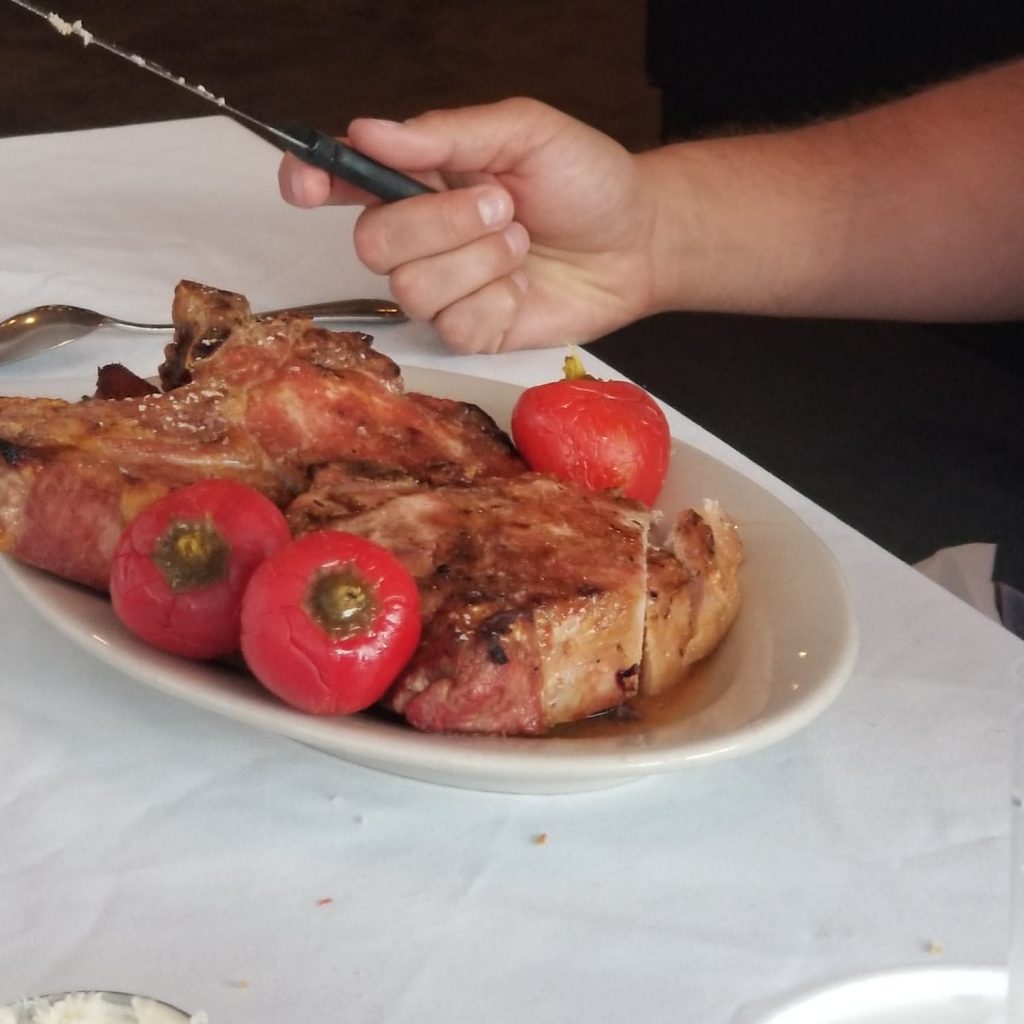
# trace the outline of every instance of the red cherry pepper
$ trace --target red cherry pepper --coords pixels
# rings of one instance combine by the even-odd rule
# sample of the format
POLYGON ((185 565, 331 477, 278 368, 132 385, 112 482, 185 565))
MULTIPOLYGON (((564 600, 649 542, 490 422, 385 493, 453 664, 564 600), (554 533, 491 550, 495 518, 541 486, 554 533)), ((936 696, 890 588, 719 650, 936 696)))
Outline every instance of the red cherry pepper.
POLYGON ((206 659, 226 655, 239 649, 241 598, 252 573, 263 560, 292 540, 284 514, 261 493, 235 481, 212 479, 179 488, 147 507, 128 525, 117 542, 112 558, 110 592, 115 613, 128 628, 154 647, 195 659, 206 659))
POLYGON ((243 602, 241 648, 247 665, 261 683, 287 703, 303 711, 323 715, 349 714, 368 707, 379 700, 417 648, 421 627, 419 594, 414 578, 400 560, 388 550, 360 536, 338 531, 319 531, 299 537, 260 566, 250 582, 243 602))
POLYGON ((526 389, 517 401, 511 417, 512 438, 526 462, 534 471, 550 473, 596 491, 615 490, 650 507, 655 503, 665 481, 671 450, 671 436, 665 415, 652 397, 643 389, 631 382, 595 379, 586 374, 577 355, 571 355, 565 359, 565 378, 526 389))

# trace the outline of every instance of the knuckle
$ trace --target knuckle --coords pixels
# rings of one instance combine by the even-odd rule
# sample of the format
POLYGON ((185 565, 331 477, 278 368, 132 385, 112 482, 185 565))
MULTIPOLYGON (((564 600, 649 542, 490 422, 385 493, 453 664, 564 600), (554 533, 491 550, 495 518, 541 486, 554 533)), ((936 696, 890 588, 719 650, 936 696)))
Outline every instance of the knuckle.
POLYGON ((431 290, 424 279, 424 275, 413 265, 405 264, 392 271, 389 278, 390 287, 395 299, 409 317, 416 320, 427 320, 432 318, 437 310, 436 303, 431 302, 431 290))
POLYGON ((503 329, 509 325, 518 311, 521 293, 511 279, 507 277, 496 283, 496 287, 492 288, 493 294, 491 298, 495 311, 503 329))
POLYGON ((514 319, 518 308, 518 303, 513 294, 514 286, 504 287, 502 282, 495 282, 476 294, 445 308, 434 318, 435 326, 450 347, 464 353, 493 352, 514 319))
POLYGON ((529 96, 517 95, 500 100, 498 105, 507 116, 515 123, 530 124, 540 121, 545 121, 555 116, 560 116, 557 111, 545 102, 529 96))
POLYGON ((387 235, 376 218, 369 216, 373 211, 367 210, 357 218, 353 230, 353 243, 357 256, 372 272, 385 275, 394 269, 390 255, 387 235))
POLYGON ((467 315, 466 302, 462 302, 445 308, 434 319, 435 328, 447 344, 453 349, 462 353, 471 354, 479 351, 479 337, 472 325, 473 318, 467 315))
POLYGON ((431 108, 406 119, 403 122, 406 126, 429 129, 439 123, 444 123, 447 117, 447 111, 443 108, 431 108))
POLYGON ((528 116, 536 113, 547 108, 541 101, 524 95, 514 95, 501 100, 499 105, 515 116, 528 116))
POLYGON ((438 196, 435 202, 436 211, 436 222, 433 226, 435 235, 446 249, 453 249, 473 241, 488 230, 481 222, 477 195, 473 190, 455 189, 438 196))
POLYGON ((491 242, 487 257, 492 277, 496 279, 508 273, 519 264, 522 254, 514 248, 515 238, 507 231, 494 236, 491 242))
POLYGON ((466 232, 464 223, 466 219, 462 214, 465 197, 457 191, 453 191, 444 195, 444 200, 438 204, 438 221, 437 228, 439 237, 443 239, 448 246, 461 244, 465 239, 466 232))
POLYGON ((460 354, 475 354, 481 351, 480 339, 476 334, 466 332, 459 326, 458 322, 439 316, 434 322, 436 329, 449 348, 460 354))

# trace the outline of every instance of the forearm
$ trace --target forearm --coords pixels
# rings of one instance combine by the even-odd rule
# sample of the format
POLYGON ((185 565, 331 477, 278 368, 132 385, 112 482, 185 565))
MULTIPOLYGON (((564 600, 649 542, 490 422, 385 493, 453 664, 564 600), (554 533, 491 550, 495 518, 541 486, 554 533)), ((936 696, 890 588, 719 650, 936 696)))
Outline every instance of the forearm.
POLYGON ((654 243, 656 286, 652 310, 680 308, 807 316, 857 316, 924 320, 997 319, 1024 316, 1024 65, 1021 61, 844 119, 786 132, 682 143, 637 158, 659 208, 654 243))

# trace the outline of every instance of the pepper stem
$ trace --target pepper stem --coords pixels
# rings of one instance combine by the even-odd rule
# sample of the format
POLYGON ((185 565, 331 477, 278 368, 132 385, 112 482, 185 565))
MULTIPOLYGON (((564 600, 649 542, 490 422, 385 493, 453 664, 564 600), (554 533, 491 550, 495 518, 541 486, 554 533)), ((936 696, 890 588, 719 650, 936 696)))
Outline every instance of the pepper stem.
POLYGON ((568 380, 587 379, 592 379, 590 374, 586 370, 583 363, 578 349, 573 348, 565 358, 563 364, 563 370, 564 378, 568 380))
POLYGON ((377 612, 374 591, 368 581, 350 564, 345 566, 333 566, 322 569, 311 583, 307 594, 306 609, 315 622, 335 639, 346 639, 370 629, 377 612))
POLYGON ((213 585, 223 579, 228 573, 230 554, 229 546, 210 518, 200 520, 182 520, 172 521, 157 542, 151 556, 172 591, 177 592, 213 585))

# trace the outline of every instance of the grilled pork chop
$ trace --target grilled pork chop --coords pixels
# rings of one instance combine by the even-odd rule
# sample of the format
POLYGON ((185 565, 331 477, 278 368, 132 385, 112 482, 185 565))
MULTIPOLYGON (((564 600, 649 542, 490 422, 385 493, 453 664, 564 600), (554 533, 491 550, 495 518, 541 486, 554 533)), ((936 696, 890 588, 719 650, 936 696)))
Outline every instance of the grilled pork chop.
MULTIPOLYGON (((375 460, 437 481, 517 474, 524 468, 506 436, 475 406, 404 392, 399 370, 389 358, 373 350, 365 334, 330 332, 296 317, 240 320, 209 357, 189 362, 190 382, 166 393, 117 400, 89 399, 74 403, 48 399, 0 398, 0 549, 56 574, 99 589, 106 589, 110 552, 121 529, 140 509, 174 487, 213 476, 247 482, 283 506, 308 485, 311 467, 339 458, 375 460)), ((194 353, 197 326, 186 320, 178 328, 194 353)), ((181 286, 195 308, 193 286, 181 286)))
POLYGON ((648 546, 649 513, 642 505, 608 494, 594 494, 575 485, 533 472, 507 479, 481 479, 437 487, 369 465, 335 464, 318 471, 311 488, 294 501, 287 512, 294 533, 330 527, 360 534, 392 550, 408 567, 420 585, 424 625, 421 646, 383 702, 420 730, 537 736, 558 725, 621 705, 639 693, 656 694, 680 682, 692 664, 715 648, 731 624, 738 606, 737 572, 741 554, 737 528, 712 504, 680 514, 665 550, 648 546))
POLYGON ((424 625, 421 646, 383 702, 420 730, 540 735, 555 725, 616 706, 637 693, 643 638, 646 575, 645 562, 649 514, 643 506, 534 473, 431 487, 409 478, 367 478, 349 467, 335 466, 320 470, 311 489, 295 500, 288 513, 294 533, 330 527, 355 532, 391 549, 410 569, 420 585, 424 625))

